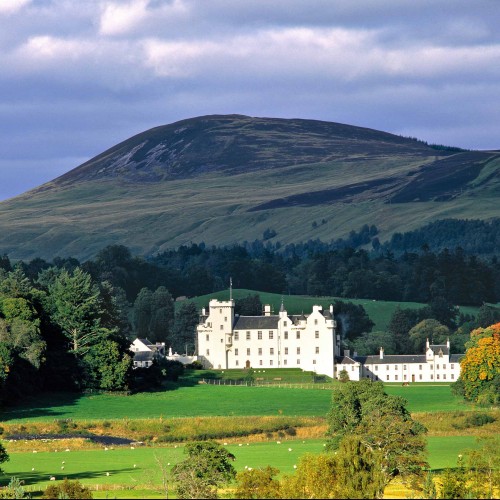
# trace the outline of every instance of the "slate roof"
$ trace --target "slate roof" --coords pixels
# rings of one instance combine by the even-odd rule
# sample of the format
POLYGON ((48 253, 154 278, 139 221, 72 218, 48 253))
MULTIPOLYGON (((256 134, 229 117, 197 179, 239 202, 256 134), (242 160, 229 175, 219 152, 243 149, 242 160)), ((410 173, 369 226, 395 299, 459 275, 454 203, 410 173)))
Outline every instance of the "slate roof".
POLYGON ((435 356, 438 356, 440 351, 442 351, 442 354, 445 355, 449 355, 449 348, 446 346, 448 345, 430 345, 429 347, 433 352, 435 356))
POLYGON ((279 316, 275 315, 268 316, 235 316, 235 322, 233 326, 233 330, 241 331, 242 330, 255 330, 276 329, 278 328, 279 316))
POLYGON ((355 360, 350 357, 346 356, 335 356, 335 363, 338 364, 351 364, 360 363, 360 362, 359 358, 355 358, 357 359, 355 360))
POLYGON ((456 363, 460 361, 465 355, 466 354, 451 354, 450 357, 450 362, 456 363))
POLYGON ((134 355, 134 362, 138 362, 153 361, 155 357, 155 353, 151 351, 143 351, 141 352, 136 352, 134 355))
POLYGON ((138 340, 148 347, 153 346, 153 344, 146 338, 138 338, 138 340))
POLYGON ((426 355, 384 355, 382 360, 379 355, 371 355, 369 356, 360 356, 355 359, 363 364, 393 364, 416 363, 426 363, 426 355))

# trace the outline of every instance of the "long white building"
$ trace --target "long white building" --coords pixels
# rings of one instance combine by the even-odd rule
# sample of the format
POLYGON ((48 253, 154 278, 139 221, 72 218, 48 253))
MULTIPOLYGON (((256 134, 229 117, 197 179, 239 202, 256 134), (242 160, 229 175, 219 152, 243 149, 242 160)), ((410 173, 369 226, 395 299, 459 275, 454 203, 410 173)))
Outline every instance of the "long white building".
POLYGON ((336 325, 333 315, 333 307, 323 311, 322 306, 314 305, 311 313, 307 315, 289 315, 282 305, 278 315, 272 314, 270 305, 264 306, 264 316, 239 316, 234 313, 234 300, 220 301, 212 299, 208 311, 203 308, 197 328, 197 347, 198 359, 206 368, 221 369, 248 368, 297 368, 338 379, 341 370, 346 370, 350 380, 365 378, 386 382, 414 383, 423 382, 455 382, 460 374, 460 360, 463 354, 451 354, 449 341, 442 345, 433 345, 427 340, 424 354, 406 355, 385 355, 382 346, 378 355, 360 356, 347 350, 340 354, 340 340, 335 331, 336 325))
POLYGON ((321 306, 315 305, 309 315, 289 315, 282 305, 279 314, 272 314, 270 305, 264 306, 264 316, 239 316, 234 313, 234 300, 220 301, 214 299, 210 301, 208 311, 203 310, 197 332, 198 359, 205 367, 217 369, 244 368, 299 368, 334 378, 334 359, 340 353, 335 351, 335 324, 332 307, 325 312, 321 306))

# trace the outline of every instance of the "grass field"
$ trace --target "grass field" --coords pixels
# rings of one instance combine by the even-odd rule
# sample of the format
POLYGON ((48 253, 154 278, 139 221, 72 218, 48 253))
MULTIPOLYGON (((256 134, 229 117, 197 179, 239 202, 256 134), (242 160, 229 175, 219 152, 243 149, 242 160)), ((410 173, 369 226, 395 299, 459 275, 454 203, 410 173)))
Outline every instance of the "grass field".
MULTIPOLYGON (((0 417, 3 422, 42 421, 51 421, 55 419, 72 419, 76 420, 107 419, 165 418, 193 416, 218 416, 273 415, 296 416, 325 416, 330 408, 331 390, 319 389, 297 389, 293 388, 195 385, 162 392, 142 393, 126 396, 100 394, 96 395, 80 395, 64 393, 48 393, 32 399, 13 408, 1 410, 0 417)), ((446 410, 462 410, 468 408, 461 399, 451 394, 450 387, 446 385, 414 385, 403 387, 396 385, 387 385, 386 389, 389 394, 401 395, 408 400, 408 409, 413 412, 420 412, 446 410)))
MULTIPOLYGON (((155 489, 157 494, 162 479, 158 459, 169 469, 176 463, 184 459, 183 446, 171 446, 162 448, 146 447, 137 448, 125 447, 105 448, 90 450, 73 450, 67 451, 11 453, 9 462, 5 463, 3 467, 7 476, 15 476, 23 480, 27 486, 36 490, 43 490, 50 482, 50 477, 76 479, 94 488, 98 487, 103 497, 134 498, 134 491, 139 497, 149 490, 148 497, 152 497, 155 489), (115 488, 119 488, 121 491, 118 497, 115 488)), ((256 468, 270 464, 280 470, 282 474, 293 474, 295 465, 305 453, 322 453, 325 440, 295 440, 292 439, 262 443, 248 443, 243 440, 239 443, 229 444, 225 447, 237 457, 233 465, 239 472, 247 467, 256 468)), ((468 448, 473 448, 478 446, 474 438, 466 437, 428 437, 430 467, 435 470, 455 466, 458 454, 468 448)))
MULTIPOLYGON (((402 302, 380 301, 365 299, 354 299, 338 297, 318 297, 286 295, 283 298, 285 309, 291 314, 297 314, 306 313, 312 310, 312 305, 322 305, 325 309, 336 300, 347 301, 351 302, 357 305, 362 305, 370 318, 375 324, 372 331, 382 331, 386 330, 394 310, 398 307, 408 309, 416 309, 424 307, 426 304, 411 302, 402 302)), ((246 297, 245 296, 259 294, 262 304, 271 304, 275 311, 279 311, 283 295, 244 289, 236 289, 232 292, 235 299, 246 297)), ((208 305, 209 301, 214 298, 221 300, 229 300, 229 292, 226 290, 206 295, 195 297, 191 300, 196 303, 199 309, 208 305)), ((463 306, 459 306, 460 312, 466 314, 477 315, 478 307, 463 306)))

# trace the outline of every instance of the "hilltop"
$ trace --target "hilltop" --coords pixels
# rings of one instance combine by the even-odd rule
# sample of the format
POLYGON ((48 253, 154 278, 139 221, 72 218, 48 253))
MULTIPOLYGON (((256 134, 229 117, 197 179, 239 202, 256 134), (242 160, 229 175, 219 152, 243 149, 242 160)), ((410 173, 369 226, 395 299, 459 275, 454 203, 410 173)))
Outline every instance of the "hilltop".
POLYGON ((128 246, 136 253, 147 255, 192 242, 222 245, 262 238, 264 231, 271 228, 274 241, 289 243, 319 238, 325 241, 344 236, 365 224, 376 224, 381 242, 396 232, 404 232, 442 218, 470 218, 487 220, 498 215, 500 151, 464 151, 432 147, 420 141, 366 128, 317 120, 258 118, 236 115, 212 115, 185 120, 151 129, 124 141, 58 178, 22 195, 0 203, 0 253, 7 253, 12 258, 30 259, 36 257, 74 256, 82 259, 89 258, 106 245, 116 243, 128 246))

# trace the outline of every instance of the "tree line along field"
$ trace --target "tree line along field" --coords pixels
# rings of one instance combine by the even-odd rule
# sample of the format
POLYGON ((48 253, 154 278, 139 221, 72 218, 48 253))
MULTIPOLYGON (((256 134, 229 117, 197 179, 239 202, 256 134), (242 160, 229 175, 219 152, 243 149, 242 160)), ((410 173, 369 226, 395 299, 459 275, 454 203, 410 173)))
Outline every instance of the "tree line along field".
MULTIPOLYGON (((318 297, 291 295, 282 295, 274 293, 264 292, 260 292, 244 289, 236 289, 232 291, 233 299, 241 299, 251 295, 258 294, 262 303, 271 305, 275 312, 279 311, 282 299, 286 310, 290 314, 298 314, 305 313, 311 310, 313 305, 322 305, 325 310, 336 300, 348 301, 354 304, 363 306, 371 320, 376 324, 373 327, 373 331, 385 331, 393 314, 397 307, 408 309, 419 309, 425 307, 426 304, 414 302, 381 301, 368 299, 355 299, 351 298, 327 296, 323 297, 318 297)), ((228 300, 228 290, 222 291, 196 297, 191 299, 197 306, 200 311, 202 307, 206 307, 211 299, 228 300)), ((459 312, 465 315, 477 315, 479 307, 471 306, 459 306, 459 312)), ((175 307, 179 307, 182 302, 177 302, 175 307)))
MULTIPOLYGON (((326 416, 331 406, 331 397, 338 381, 328 389, 301 389, 273 386, 257 387, 192 384, 165 391, 124 396, 100 394, 90 395, 70 395, 66 393, 55 393, 36 398, 1 413, 3 442, 12 459, 2 465, 7 477, 15 475, 35 490, 43 490, 49 483, 49 477, 76 479, 101 490, 93 492, 96 498, 161 497, 162 474, 159 462, 168 469, 183 458, 183 439, 202 434, 222 436, 218 439, 236 456, 235 466, 237 470, 268 465, 276 467, 284 474, 292 474, 299 458, 305 453, 321 453, 325 442, 326 416), (8 435, 15 432, 36 433, 53 433, 64 430, 129 437, 136 440, 150 438, 142 445, 129 444, 121 446, 90 443, 84 438, 59 441, 9 441, 8 435), (247 430, 249 434, 229 435, 235 429, 247 430), (174 437, 173 441, 159 439, 162 435, 174 437)), ((408 387, 385 385, 386 393, 406 397, 411 413, 429 429, 427 440, 430 466, 435 470, 456 466, 457 455, 465 449, 478 446, 475 438, 497 435, 500 430, 498 412, 489 412, 497 421, 477 428, 463 427, 468 415, 483 411, 453 395, 449 385, 415 384, 408 387)), ((293 373, 283 375, 284 380, 293 380, 293 373)))

